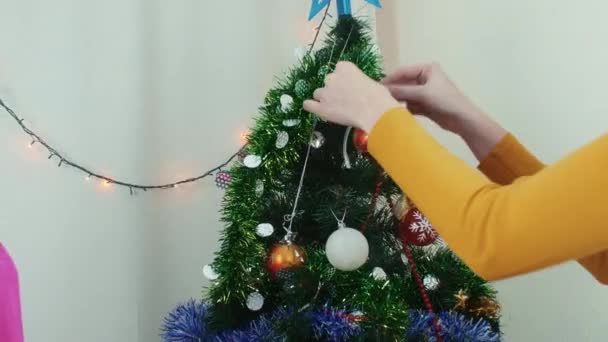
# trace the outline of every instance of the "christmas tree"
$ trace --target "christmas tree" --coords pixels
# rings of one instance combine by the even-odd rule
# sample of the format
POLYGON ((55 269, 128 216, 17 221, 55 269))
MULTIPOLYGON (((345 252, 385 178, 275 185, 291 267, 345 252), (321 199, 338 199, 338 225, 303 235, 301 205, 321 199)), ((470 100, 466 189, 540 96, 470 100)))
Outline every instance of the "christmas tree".
POLYGON ((222 214, 225 225, 220 249, 212 264, 205 266, 204 273, 212 282, 206 300, 179 305, 165 320, 163 339, 173 342, 214 341, 358 341, 500 341, 499 309, 494 290, 468 268, 440 241, 427 218, 415 207, 366 151, 366 136, 363 132, 325 122, 302 110, 303 101, 310 98, 339 61, 352 61, 371 78, 380 79, 382 74, 379 52, 364 21, 349 15, 348 1, 339 1, 339 18, 324 41, 323 47, 309 52, 266 96, 239 163, 219 178, 222 185, 227 185, 222 214))

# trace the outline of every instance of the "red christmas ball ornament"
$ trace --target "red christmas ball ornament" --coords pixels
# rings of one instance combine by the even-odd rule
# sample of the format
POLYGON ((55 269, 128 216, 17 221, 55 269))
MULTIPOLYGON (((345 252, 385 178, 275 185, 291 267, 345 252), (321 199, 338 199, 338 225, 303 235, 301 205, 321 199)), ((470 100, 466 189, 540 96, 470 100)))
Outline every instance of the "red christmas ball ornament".
POLYGON ((302 266, 305 260, 304 255, 304 250, 296 244, 290 243, 279 243, 272 246, 267 262, 267 269, 274 277, 280 271, 289 268, 297 268, 302 266))
POLYGON ((367 153, 368 151, 368 138, 369 138, 367 133, 360 129, 355 129, 353 135, 353 142, 355 147, 359 152, 363 153, 367 153))
POLYGON ((427 217, 416 208, 412 208, 405 216, 401 223, 399 228, 402 241, 405 241, 416 246, 426 246, 431 244, 436 240, 438 235, 432 226, 427 217))

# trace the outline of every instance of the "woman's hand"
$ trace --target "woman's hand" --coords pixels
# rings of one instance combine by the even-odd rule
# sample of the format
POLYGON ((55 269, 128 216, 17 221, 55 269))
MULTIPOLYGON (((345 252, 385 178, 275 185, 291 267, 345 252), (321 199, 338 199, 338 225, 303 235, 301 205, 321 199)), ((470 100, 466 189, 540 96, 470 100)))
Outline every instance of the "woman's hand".
POLYGON ((397 100, 406 103, 408 108, 412 113, 425 116, 437 123, 441 127, 459 135, 462 127, 469 125, 471 121, 477 120, 479 116, 483 116, 483 112, 465 96, 446 75, 438 64, 431 63, 406 66, 400 68, 387 76, 382 82, 397 100))
POLYGON ((398 101, 394 99, 385 87, 368 77, 353 64, 349 62, 339 62, 334 72, 326 77, 325 87, 316 90, 313 96, 315 100, 308 100, 304 102, 304 109, 309 112, 314 113, 329 121, 344 125, 357 127, 369 133, 382 115, 388 110, 399 106, 398 101))
POLYGON ((478 160, 482 160, 507 133, 507 131, 481 110, 464 95, 445 74, 437 64, 423 64, 402 67, 386 77, 382 82, 396 99, 407 104, 408 109, 413 113, 425 116, 432 120, 443 128, 461 136, 465 141, 478 160))

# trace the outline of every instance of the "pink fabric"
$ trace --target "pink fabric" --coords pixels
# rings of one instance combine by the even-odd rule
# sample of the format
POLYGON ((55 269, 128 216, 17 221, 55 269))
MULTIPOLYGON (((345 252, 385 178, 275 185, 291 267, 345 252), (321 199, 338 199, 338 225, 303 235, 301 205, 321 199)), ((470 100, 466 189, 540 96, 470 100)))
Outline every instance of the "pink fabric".
POLYGON ((18 275, 15 265, 9 254, 5 249, 0 243, 0 342, 24 342, 23 334, 21 312, 18 275))

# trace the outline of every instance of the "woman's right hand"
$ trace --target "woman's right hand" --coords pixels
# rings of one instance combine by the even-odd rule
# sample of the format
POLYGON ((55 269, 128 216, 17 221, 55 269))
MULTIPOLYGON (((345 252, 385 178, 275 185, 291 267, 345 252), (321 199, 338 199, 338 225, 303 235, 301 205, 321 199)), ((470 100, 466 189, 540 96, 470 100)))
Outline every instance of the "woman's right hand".
POLYGON ((389 74, 382 82, 389 90, 394 98, 405 103, 410 111, 414 114, 425 116, 437 123, 442 128, 457 134, 461 134, 460 129, 484 113, 465 96, 446 75, 438 64, 430 63, 404 66, 389 74))
POLYGON ((400 102, 404 102, 412 113, 425 116, 437 123, 442 128, 461 136, 465 141, 478 160, 482 160, 507 133, 507 131, 481 110, 458 89, 436 63, 405 66, 388 75, 382 82, 389 90, 392 96, 400 102))

